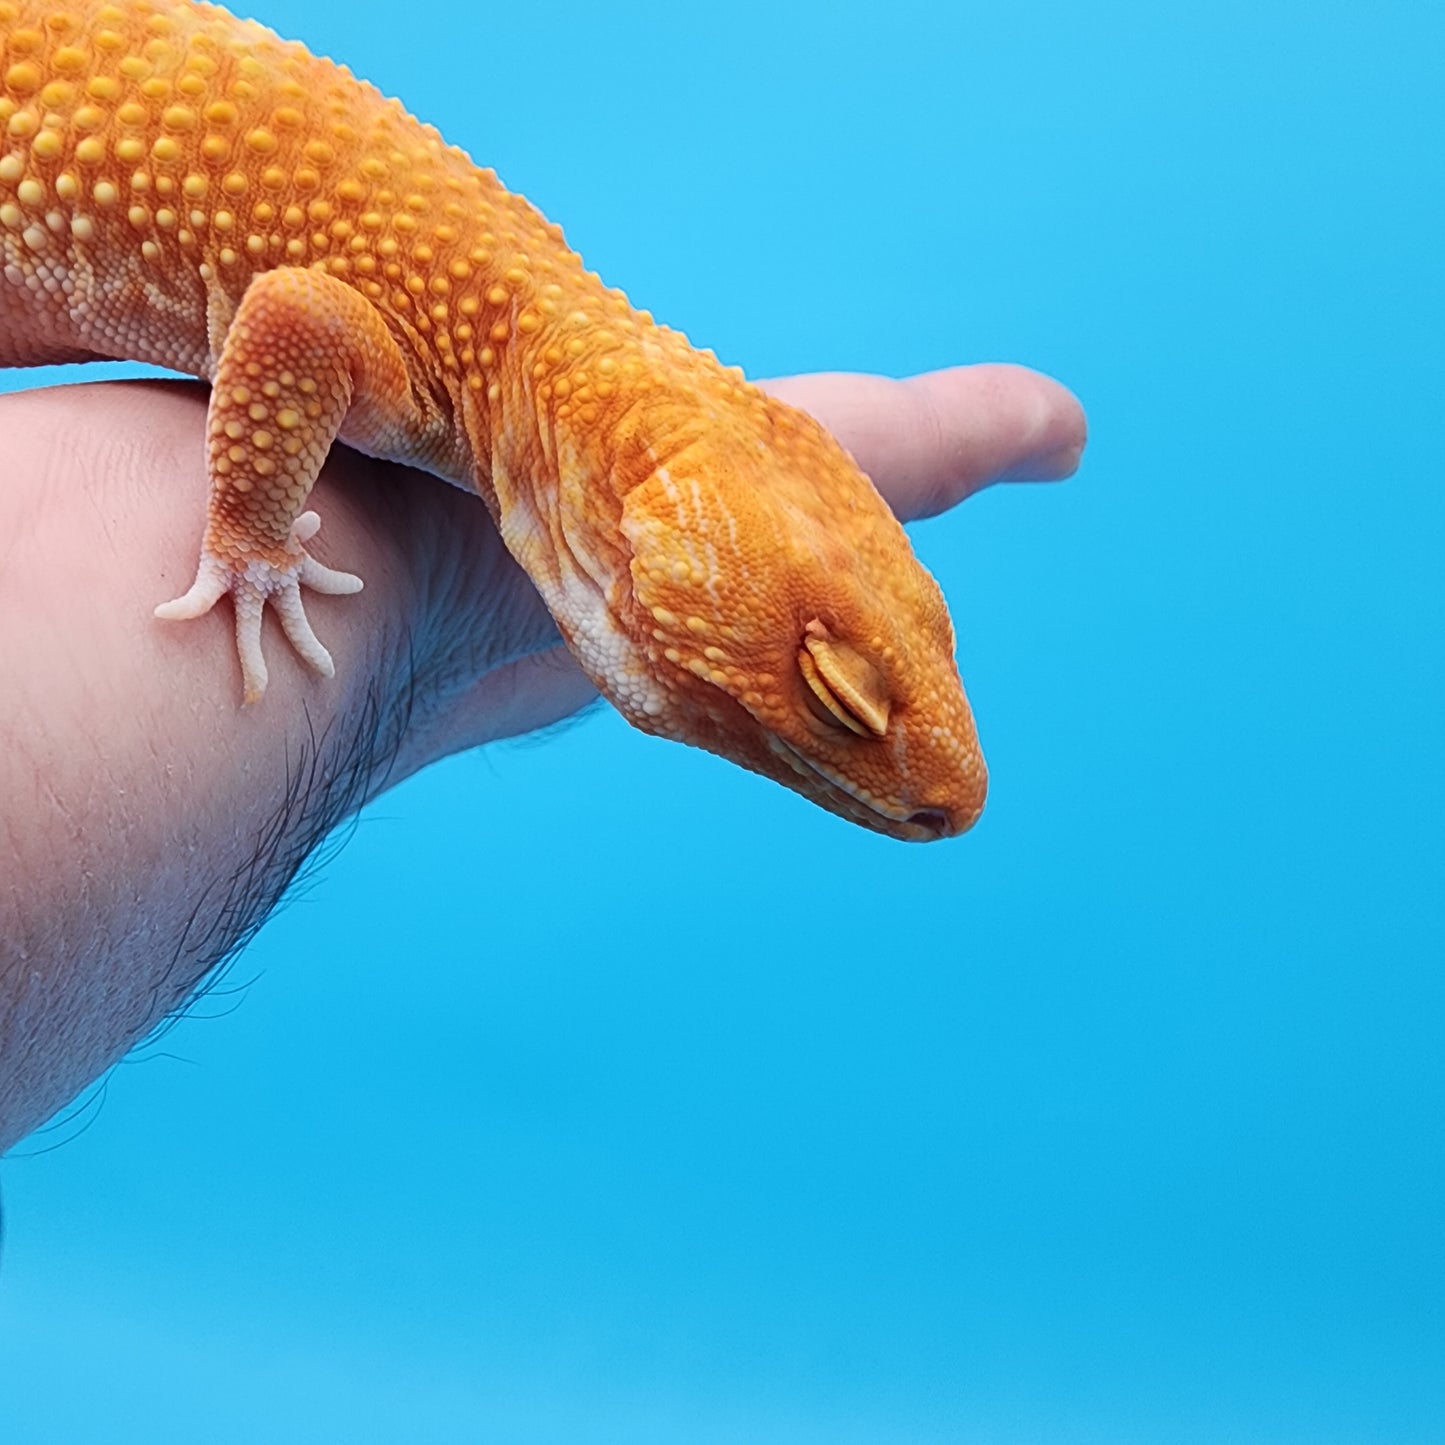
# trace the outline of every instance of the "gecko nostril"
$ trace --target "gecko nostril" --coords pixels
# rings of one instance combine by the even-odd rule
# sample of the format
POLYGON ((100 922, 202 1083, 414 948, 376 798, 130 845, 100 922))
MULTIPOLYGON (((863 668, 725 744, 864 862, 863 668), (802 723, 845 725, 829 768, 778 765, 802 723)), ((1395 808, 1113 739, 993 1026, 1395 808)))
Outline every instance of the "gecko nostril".
POLYGON ((948 813, 941 809, 931 808, 917 811, 909 817, 908 822, 927 831, 935 837, 943 837, 951 831, 951 821, 948 813))

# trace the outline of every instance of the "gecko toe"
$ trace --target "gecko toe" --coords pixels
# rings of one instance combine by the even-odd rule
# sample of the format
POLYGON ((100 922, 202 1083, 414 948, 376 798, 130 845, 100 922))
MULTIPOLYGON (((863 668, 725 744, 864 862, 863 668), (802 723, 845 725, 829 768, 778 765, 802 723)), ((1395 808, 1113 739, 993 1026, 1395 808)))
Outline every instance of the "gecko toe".
POLYGON ((293 578, 272 594, 271 599, 286 635, 298 656, 317 672, 328 678, 335 677, 335 667, 331 655, 317 637, 308 620, 300 593, 299 578, 293 578))
MULTIPOLYGON (((359 576, 327 567, 303 551, 298 575, 300 583, 320 593, 331 595, 348 595, 362 590, 364 584, 359 576)), ((298 516, 291 528, 291 540, 302 547, 315 537, 321 526, 321 519, 315 511, 307 511, 298 516)))
POLYGON ((266 599, 265 592, 248 579, 236 577, 231 588, 235 618, 236 644, 242 672, 244 704, 251 705, 260 700, 267 688, 268 672, 261 646, 262 621, 266 599))
POLYGON ((231 589, 231 571, 220 560, 204 553, 198 567, 196 578, 189 590, 181 596, 157 606, 154 610, 155 617, 165 620, 190 620, 206 614, 225 593, 231 589))
POLYGON ((361 591, 364 585, 361 578, 353 574, 330 568, 307 556, 303 562, 299 574, 300 582, 315 591, 330 595, 349 595, 361 591))

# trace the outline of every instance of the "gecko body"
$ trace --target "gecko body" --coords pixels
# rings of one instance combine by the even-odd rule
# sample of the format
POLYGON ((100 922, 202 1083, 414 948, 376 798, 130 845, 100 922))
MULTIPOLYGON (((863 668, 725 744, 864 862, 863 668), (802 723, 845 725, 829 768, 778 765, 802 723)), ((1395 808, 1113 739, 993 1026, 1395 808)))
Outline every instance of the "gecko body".
POLYGON ((360 579, 321 565, 305 550, 319 523, 304 503, 332 441, 425 469, 481 497, 587 675, 633 725, 722 754, 869 828, 911 840, 948 836, 969 827, 982 808, 987 781, 943 599, 876 490, 837 443, 809 417, 769 397, 604 286, 536 209, 365 82, 256 24, 191 0, 0 0, 0 366, 108 358, 147 361, 209 380, 209 507, 195 584, 157 614, 193 618, 231 594, 245 701, 256 702, 266 686, 260 624, 269 604, 301 657, 328 676, 333 663, 307 622, 300 588, 356 592, 360 579))

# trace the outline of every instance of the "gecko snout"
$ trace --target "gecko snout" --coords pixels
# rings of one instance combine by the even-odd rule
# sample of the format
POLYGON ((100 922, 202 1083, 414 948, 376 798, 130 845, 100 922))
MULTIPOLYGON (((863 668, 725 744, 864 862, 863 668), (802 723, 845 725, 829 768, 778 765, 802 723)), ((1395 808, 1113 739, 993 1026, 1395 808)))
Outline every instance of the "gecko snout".
POLYGON ((953 827, 951 816, 945 809, 930 808, 916 811, 906 821, 911 825, 921 829, 932 838, 940 838, 948 836, 958 830, 953 827))
POLYGON ((903 824, 917 841, 933 841, 957 836, 969 830, 977 821, 983 810, 987 791, 987 775, 980 765, 977 770, 971 770, 950 793, 946 801, 933 802, 908 814, 903 824))
POLYGON ((906 824, 920 831, 924 842, 957 836, 969 830, 978 819, 983 810, 983 793, 981 789, 978 796, 961 805, 945 807, 930 807, 917 810, 907 817, 906 824))

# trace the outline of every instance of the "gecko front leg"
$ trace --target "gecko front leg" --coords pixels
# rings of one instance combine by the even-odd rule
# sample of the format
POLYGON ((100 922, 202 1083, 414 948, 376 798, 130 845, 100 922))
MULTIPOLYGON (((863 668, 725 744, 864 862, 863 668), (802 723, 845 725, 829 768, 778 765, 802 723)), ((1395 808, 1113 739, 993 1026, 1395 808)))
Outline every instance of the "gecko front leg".
POLYGON ((361 590, 361 578, 326 567, 308 555, 305 546, 321 524, 315 513, 302 510, 331 445, 341 431, 373 454, 407 454, 428 425, 413 392, 403 352, 377 312, 359 293, 332 277, 310 269, 284 268, 259 274, 247 289, 221 344, 208 413, 209 511, 196 580, 185 594, 155 609, 163 619, 190 619, 207 613, 226 592, 232 595, 245 703, 255 703, 266 689, 267 672, 261 648, 262 613, 270 601, 296 653, 320 674, 334 676, 333 660, 310 626, 300 592, 302 584, 322 593, 347 594, 361 590))

